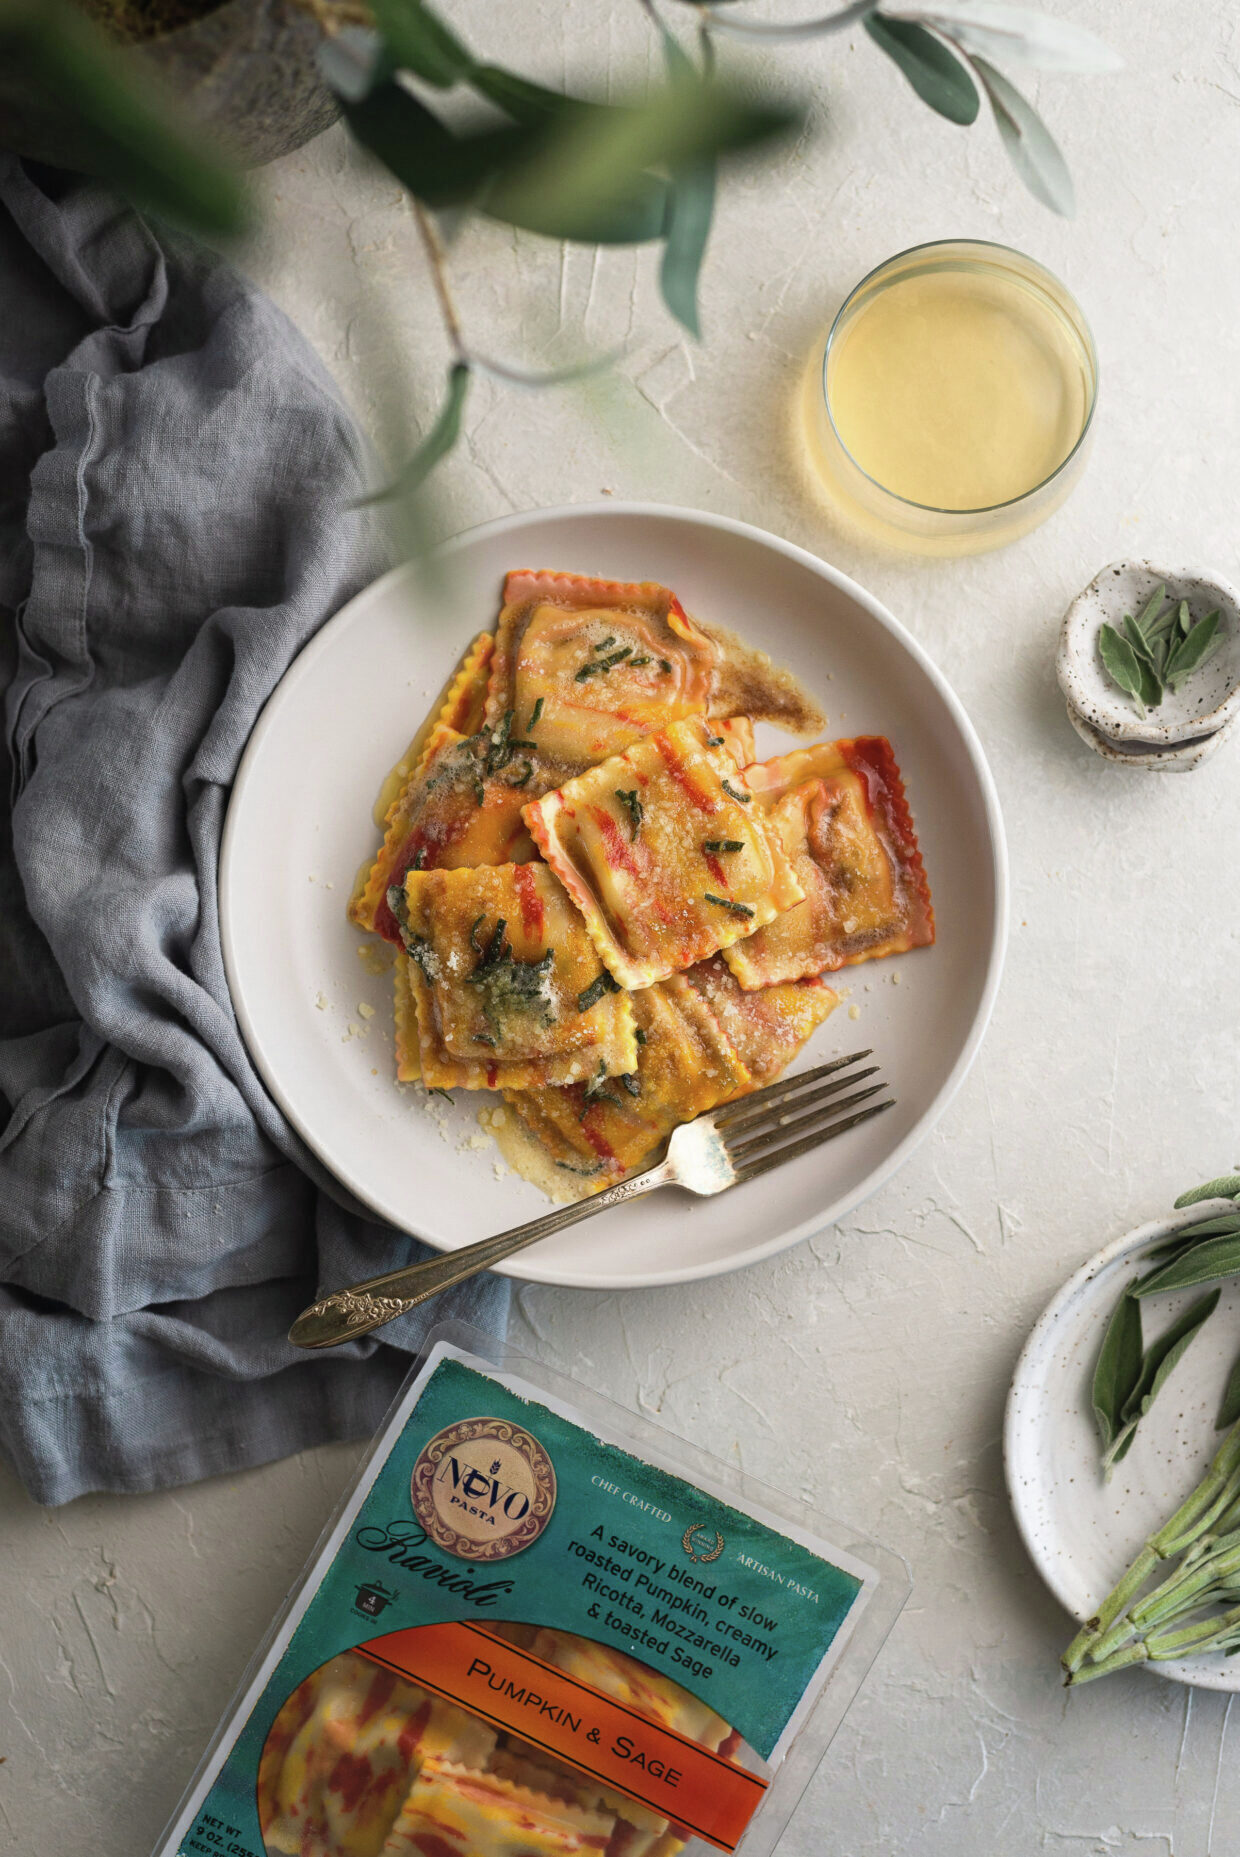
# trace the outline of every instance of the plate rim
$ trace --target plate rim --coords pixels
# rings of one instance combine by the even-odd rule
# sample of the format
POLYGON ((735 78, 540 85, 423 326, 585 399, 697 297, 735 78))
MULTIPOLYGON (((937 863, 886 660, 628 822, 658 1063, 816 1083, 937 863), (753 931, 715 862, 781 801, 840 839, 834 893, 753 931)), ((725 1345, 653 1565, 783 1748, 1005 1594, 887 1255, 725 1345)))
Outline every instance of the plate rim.
MULTIPOLYGON (((1018 1357, 1005 1403, 1002 1450, 1004 1477, 1011 1509, 1023 1545, 1041 1580, 1070 1617, 1080 1625, 1086 1616, 1071 1600, 1047 1565, 1026 1506, 1016 1464, 1021 1455, 1032 1456, 1038 1401, 1024 1381, 1082 1291, 1112 1265, 1189 1225, 1232 1207, 1232 1201, 1210 1198, 1130 1228, 1084 1261, 1059 1287, 1033 1325, 1018 1357)), ((1176 1662, 1144 1663, 1139 1667, 1148 1674, 1190 1686, 1230 1693, 1240 1692, 1240 1669, 1212 1674, 1184 1660, 1176 1662)))
MULTIPOLYGON (((500 1273, 519 1281, 607 1291, 662 1286, 706 1279, 761 1263, 844 1218, 884 1185, 906 1162, 939 1122, 970 1071, 989 1025, 1002 976, 1009 932, 1010 884, 1008 849, 997 789, 979 735, 954 689, 916 638, 879 599, 846 574, 807 549, 741 519, 673 504, 610 499, 516 511, 469 527, 434 545, 433 554, 446 559, 478 543, 548 522, 623 518, 685 524, 732 535, 781 555, 813 573, 860 605, 918 665, 952 718, 980 793, 988 840, 994 896, 994 918, 984 982, 969 1031, 954 1064, 921 1117, 896 1148, 852 1189, 799 1224, 752 1246, 741 1256, 663 1269, 640 1276, 561 1270, 530 1275, 523 1256, 497 1267, 500 1273)), ((386 571, 360 590, 323 623, 292 660, 267 697, 239 759, 229 795, 219 857, 217 889, 222 956, 230 998, 247 1052, 265 1088, 303 1143, 334 1178, 377 1218, 442 1252, 451 1249, 396 1219, 367 1190, 366 1185, 310 1132, 268 1061, 238 983, 232 912, 233 873, 241 812, 248 779, 281 705, 328 647, 337 627, 355 621, 358 611, 418 571, 416 562, 405 562, 386 571)))

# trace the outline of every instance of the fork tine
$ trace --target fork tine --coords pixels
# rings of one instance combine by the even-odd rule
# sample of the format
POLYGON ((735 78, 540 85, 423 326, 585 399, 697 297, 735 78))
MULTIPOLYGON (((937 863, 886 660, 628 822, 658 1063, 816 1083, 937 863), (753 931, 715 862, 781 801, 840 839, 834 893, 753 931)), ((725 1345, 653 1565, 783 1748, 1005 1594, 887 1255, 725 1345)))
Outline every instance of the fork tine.
POLYGON ((720 1129, 756 1108, 773 1106, 795 1092, 872 1054, 871 1047, 822 1064, 790 1078, 783 1079, 750 1093, 712 1112, 715 1126, 720 1129))
POLYGON ((742 1166, 750 1159, 757 1158, 774 1144, 795 1137, 823 1125, 825 1120, 833 1118, 876 1095, 887 1087, 882 1080, 877 1084, 838 1100, 830 1100, 807 1107, 808 1113, 789 1121, 747 1136, 735 1144, 725 1136, 725 1145, 734 1166, 742 1166))
POLYGON ((795 1097, 785 1097, 783 1101, 763 1105, 749 1114, 734 1118, 727 1123, 725 1139, 732 1145, 744 1135, 747 1140, 769 1124, 769 1133, 774 1134, 792 1116, 807 1110, 820 1107, 840 1092, 851 1088, 878 1072, 879 1066, 867 1066, 859 1071, 838 1073, 833 1079, 795 1097))
POLYGON ((734 1184, 742 1184, 755 1178, 767 1171, 799 1156, 895 1106, 893 1098, 869 1107, 774 1151, 738 1170, 734 1184))

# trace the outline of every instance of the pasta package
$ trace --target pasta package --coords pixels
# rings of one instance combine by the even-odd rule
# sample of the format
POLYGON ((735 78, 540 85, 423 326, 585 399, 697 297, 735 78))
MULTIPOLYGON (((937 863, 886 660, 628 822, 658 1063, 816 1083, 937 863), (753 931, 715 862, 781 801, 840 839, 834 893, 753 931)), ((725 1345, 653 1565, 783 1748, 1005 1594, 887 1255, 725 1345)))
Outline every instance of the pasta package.
POLYGON ((721 1851, 761 1857, 774 1850, 799 1795, 908 1594, 907 1574, 898 1558, 511 1349, 457 1324, 437 1329, 245 1677, 154 1857, 679 1857, 721 1851))

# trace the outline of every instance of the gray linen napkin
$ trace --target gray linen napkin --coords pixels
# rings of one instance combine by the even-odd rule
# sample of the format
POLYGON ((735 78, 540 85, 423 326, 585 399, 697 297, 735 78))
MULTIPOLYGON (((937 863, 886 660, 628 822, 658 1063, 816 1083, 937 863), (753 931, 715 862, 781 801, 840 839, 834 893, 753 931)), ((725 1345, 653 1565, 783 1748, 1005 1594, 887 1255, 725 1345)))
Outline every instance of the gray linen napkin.
POLYGON ((99 190, 0 159, 0 689, 6 694, 0 801, 0 1443, 37 1501, 57 1504, 88 1490, 150 1490, 269 1460, 326 1439, 363 1435, 378 1423, 429 1323, 449 1313, 494 1328, 506 1317, 507 1285, 491 1276, 329 1357, 300 1355, 283 1338, 291 1318, 317 1289, 396 1267, 420 1248, 366 1216, 306 1153, 262 1087, 240 1037, 223 974, 216 906, 217 853, 230 784, 255 717, 297 650, 379 565, 373 536, 348 505, 362 482, 358 438, 306 343, 267 299, 210 254, 148 225, 99 190))

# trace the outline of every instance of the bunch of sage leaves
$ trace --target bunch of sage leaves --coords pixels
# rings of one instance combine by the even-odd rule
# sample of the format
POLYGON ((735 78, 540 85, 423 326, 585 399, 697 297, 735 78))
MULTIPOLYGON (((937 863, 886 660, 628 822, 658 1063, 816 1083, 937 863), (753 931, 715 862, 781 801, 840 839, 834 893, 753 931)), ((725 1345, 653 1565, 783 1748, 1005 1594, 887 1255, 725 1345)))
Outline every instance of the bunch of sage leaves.
POLYGON ((1194 620, 1185 599, 1166 601, 1165 584, 1158 585, 1138 615, 1124 614, 1121 629, 1106 622, 1100 627, 1098 641, 1100 659, 1111 681, 1131 697, 1138 712, 1144 718, 1148 708, 1158 708, 1168 690, 1176 694, 1187 678, 1206 663, 1222 644, 1220 609, 1216 609, 1194 620))
MULTIPOLYGON (((1216 1307, 1221 1293, 1217 1286, 1193 1302, 1154 1342, 1144 1344, 1142 1307, 1150 1297, 1214 1285, 1240 1274, 1240 1172, 1219 1177, 1178 1197, 1176 1211, 1210 1200, 1231 1200, 1230 1209, 1181 1226, 1142 1254, 1154 1267, 1128 1285, 1115 1304, 1099 1352, 1090 1389, 1106 1475, 1126 1456, 1139 1425, 1195 1337, 1216 1307)), ((1238 1358, 1229 1376, 1217 1422, 1220 1428, 1240 1421, 1240 1362, 1238 1358)))

